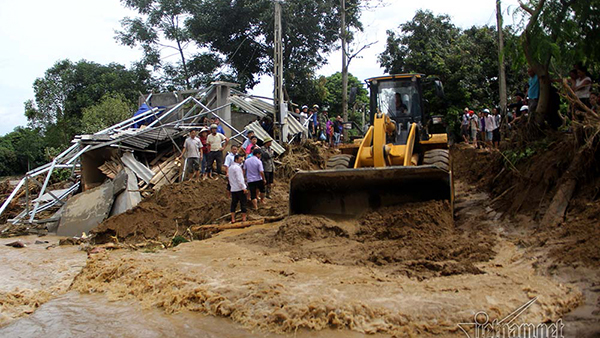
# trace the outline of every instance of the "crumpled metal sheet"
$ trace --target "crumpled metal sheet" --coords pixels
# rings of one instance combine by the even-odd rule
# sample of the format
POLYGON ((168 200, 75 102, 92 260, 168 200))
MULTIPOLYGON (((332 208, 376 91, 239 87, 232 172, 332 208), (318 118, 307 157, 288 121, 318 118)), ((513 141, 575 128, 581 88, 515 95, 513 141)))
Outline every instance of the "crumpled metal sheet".
MULTIPOLYGON (((256 136, 258 138, 263 141, 268 137, 270 137, 270 136, 261 126, 259 122, 255 121, 246 126, 245 130, 250 130, 254 131, 256 136)), ((284 148, 279 144, 275 141, 273 141, 271 146, 275 153, 279 155, 283 154, 285 152, 285 148, 284 148)))
POLYGON ((133 171, 137 176, 139 178, 143 180, 148 184, 155 174, 143 164, 135 159, 132 152, 126 152, 121 158, 121 160, 125 166, 133 171))

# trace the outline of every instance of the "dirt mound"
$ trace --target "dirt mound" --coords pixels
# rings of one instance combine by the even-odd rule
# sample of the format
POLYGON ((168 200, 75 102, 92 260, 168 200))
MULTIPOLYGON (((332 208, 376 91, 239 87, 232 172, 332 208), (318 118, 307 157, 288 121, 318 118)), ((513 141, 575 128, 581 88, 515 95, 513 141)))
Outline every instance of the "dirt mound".
POLYGON ((578 176, 578 185, 573 197, 570 201, 563 221, 558 226, 544 224, 543 218, 565 177, 573 174, 569 172, 570 165, 580 156, 574 150, 573 135, 554 135, 529 146, 530 154, 523 157, 508 157, 515 154, 523 154, 516 150, 503 150, 503 152, 478 150, 462 145, 454 148, 452 152, 454 165, 455 177, 475 185, 480 189, 490 194, 493 209, 505 215, 505 227, 511 234, 517 236, 513 240, 522 246, 535 250, 547 251, 554 261, 568 264, 579 263, 589 266, 596 266, 600 260, 600 242, 594 239, 600 236, 600 229, 597 225, 600 217, 600 179, 597 171, 588 171, 586 175, 578 176))
POLYGON ((234 237, 230 241, 256 245, 265 245, 277 251, 287 251, 296 260, 311 258, 327 263, 341 265, 373 266, 386 269, 392 274, 398 274, 421 279, 435 276, 468 273, 482 273, 473 263, 490 260, 495 254, 492 249, 494 244, 493 237, 484 233, 474 234, 455 228, 448 202, 430 201, 380 209, 368 213, 356 220, 335 220, 321 216, 296 215, 285 219, 278 230, 253 232, 234 237))
POLYGON ((95 243, 103 243, 113 241, 115 236, 120 242, 139 242, 147 240, 157 240, 172 237, 177 231, 180 235, 190 226, 195 225, 210 224, 229 211, 229 200, 226 196, 226 181, 221 179, 217 181, 209 180, 198 182, 189 181, 165 186, 152 196, 142 202, 136 207, 123 214, 107 219, 91 232, 95 237, 95 243))
POLYGON ((586 202, 581 199, 574 201, 571 213, 566 219, 564 223, 555 231, 550 232, 546 231, 540 239, 544 242, 558 241, 557 245, 553 246, 550 251, 550 257, 559 262, 572 265, 579 263, 591 267, 598 267, 600 264, 600 243, 597 238, 600 238, 600 227, 598 226, 600 217, 600 201, 586 202))
POLYGON ((282 163, 277 169, 276 174, 278 178, 286 180, 291 178, 298 170, 315 170, 324 169, 329 154, 334 152, 334 150, 327 148, 320 142, 316 142, 309 140, 297 145, 292 145, 287 150, 278 160, 282 163))

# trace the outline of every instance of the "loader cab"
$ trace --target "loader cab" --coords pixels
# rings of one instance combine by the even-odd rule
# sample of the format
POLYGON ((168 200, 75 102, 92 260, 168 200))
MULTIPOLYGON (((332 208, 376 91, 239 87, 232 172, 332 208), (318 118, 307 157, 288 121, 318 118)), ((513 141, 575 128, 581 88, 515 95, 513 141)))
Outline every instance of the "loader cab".
POLYGON ((366 80, 370 89, 370 99, 371 109, 370 122, 372 123, 374 114, 379 111, 386 114, 397 123, 417 123, 422 121, 422 111, 421 74, 399 74, 368 79, 366 80))
MULTIPOLYGON (((396 124, 397 134, 393 144, 405 144, 408 135, 408 131, 410 124, 415 123, 420 126, 427 126, 430 121, 428 103, 424 98, 424 87, 433 88, 436 97, 443 98, 443 89, 439 80, 425 79, 423 74, 398 74, 371 78, 366 80, 367 84, 370 89, 370 122, 372 125, 375 113, 380 112, 387 114, 396 124)), ((428 132, 422 133, 420 138, 428 139, 428 132)))

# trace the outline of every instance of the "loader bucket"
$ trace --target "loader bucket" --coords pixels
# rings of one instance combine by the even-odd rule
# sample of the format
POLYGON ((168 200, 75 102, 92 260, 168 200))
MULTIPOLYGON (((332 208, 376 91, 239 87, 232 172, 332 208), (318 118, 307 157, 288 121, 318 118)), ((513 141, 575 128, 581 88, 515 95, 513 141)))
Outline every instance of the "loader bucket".
POLYGON ((290 214, 347 215, 357 216, 369 209, 415 202, 431 200, 453 200, 452 173, 432 165, 423 166, 401 166, 378 168, 345 169, 310 171, 300 171, 292 179, 290 185, 289 210, 290 214))

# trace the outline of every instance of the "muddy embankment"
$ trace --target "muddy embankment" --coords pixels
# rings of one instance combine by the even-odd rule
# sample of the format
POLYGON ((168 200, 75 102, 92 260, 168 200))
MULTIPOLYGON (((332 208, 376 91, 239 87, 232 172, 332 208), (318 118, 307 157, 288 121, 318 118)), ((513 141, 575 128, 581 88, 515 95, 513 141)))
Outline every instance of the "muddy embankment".
POLYGON ((499 232, 500 238, 516 245, 534 264, 537 273, 549 277, 558 282, 576 286, 583 294, 581 307, 564 317, 566 327, 570 329, 573 336, 588 337, 596 336, 600 331, 600 263, 600 199, 600 167, 596 166, 600 154, 584 156, 574 144, 574 135, 562 134, 539 142, 531 156, 514 163, 498 152, 488 152, 462 146, 453 150, 455 174, 480 191, 490 193, 489 208, 499 212, 499 232), (563 197, 565 183, 576 177, 575 189, 565 208, 564 216, 556 222, 548 222, 546 214, 557 197, 563 197), (583 165, 574 171, 573 163, 583 165))
MULTIPOLYGON (((472 322, 475 312, 485 311, 491 319, 500 319, 536 296, 536 302, 518 321, 537 323, 555 321, 579 306, 587 295, 569 281, 540 271, 539 264, 543 257, 529 249, 540 245, 529 241, 514 221, 520 218, 494 206, 500 195, 492 191, 490 197, 484 181, 494 179, 502 170, 492 153, 459 149, 455 153, 456 205, 456 216, 453 220, 448 203, 432 201, 370 211, 354 219, 335 219, 319 216, 291 216, 280 222, 218 233, 207 239, 187 243, 165 250, 120 250, 90 254, 86 265, 71 285, 71 289, 85 294, 102 294, 113 300, 135 301, 148 308, 158 308, 167 313, 192 312, 228 318, 251 330, 291 333, 307 330, 341 329, 398 336, 465 336, 456 324, 472 322)), ((106 220, 96 231, 96 240, 132 243, 154 240, 165 241, 193 225, 227 222, 219 217, 227 214, 229 205, 223 180, 216 181, 190 182, 166 186, 128 213, 106 220)), ((297 169, 317 169, 324 160, 322 151, 309 145, 281 159, 283 171, 276 185, 275 197, 257 212, 248 216, 257 218, 287 213, 287 179, 297 169)), ((534 229, 533 221, 522 227, 534 229)))
MULTIPOLYGON (((533 323, 555 321, 582 303, 582 294, 570 284, 561 284, 552 278, 539 275, 532 260, 517 244, 502 237, 501 213, 490 208, 491 197, 463 181, 460 168, 457 172, 457 221, 452 220, 449 204, 444 202, 428 202, 370 211, 355 219, 335 219, 319 216, 291 216, 278 223, 220 233, 209 239, 183 244, 173 249, 151 253, 120 251, 93 255, 73 284, 73 289, 83 293, 104 293, 111 299, 133 299, 148 307, 161 308, 167 313, 189 311, 229 318, 249 328, 284 333, 300 330, 346 329, 366 333, 462 336, 456 323, 471 322, 476 311, 486 311, 491 318, 501 318, 536 296, 537 302, 519 320, 533 323)), ((184 225, 207 222, 190 217, 181 218, 184 225)), ((277 202, 282 208, 287 202, 283 188, 277 202)), ((179 207, 172 214, 185 214, 186 207, 179 207)))

